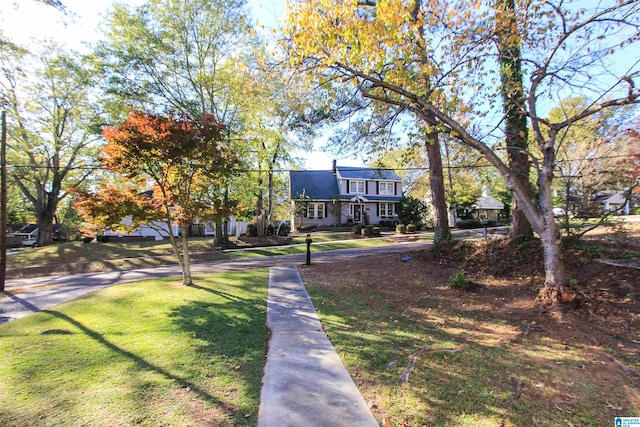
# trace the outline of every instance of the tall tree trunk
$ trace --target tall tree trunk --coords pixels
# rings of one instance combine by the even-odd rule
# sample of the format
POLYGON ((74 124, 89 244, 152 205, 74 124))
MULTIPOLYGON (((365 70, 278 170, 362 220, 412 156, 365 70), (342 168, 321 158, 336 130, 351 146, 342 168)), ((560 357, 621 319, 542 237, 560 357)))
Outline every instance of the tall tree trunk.
POLYGON ((267 220, 269 223, 272 219, 274 207, 274 195, 275 191, 274 186, 274 175, 273 164, 269 165, 268 178, 268 203, 267 220))
POLYGON ((543 249, 545 276, 545 283, 538 296, 540 302, 544 305, 556 304, 568 300, 567 277, 561 249, 561 237, 552 211, 552 184, 555 161, 555 152, 553 142, 555 138, 554 132, 552 131, 545 146, 542 147, 543 163, 538 177, 539 201, 543 222, 541 229, 536 230, 540 236, 543 249))
MULTIPOLYGON (((529 191, 528 197, 530 197, 530 187, 529 183, 530 165, 527 154, 528 146, 528 136, 527 119, 524 107, 525 99, 524 100, 522 65, 520 49, 520 40, 517 36, 517 25, 515 15, 515 0, 497 0, 497 7, 501 14, 499 33, 498 43, 501 83, 501 92, 505 117, 506 142, 510 168, 515 172, 516 176, 529 191)), ((518 238, 529 239, 533 237, 533 232, 530 224, 521 208, 517 198, 512 195, 512 216, 510 236, 512 240, 518 238)))
POLYGON ((429 163, 429 176, 432 200, 436 216, 434 230, 434 243, 439 244, 449 239, 450 233, 449 229, 447 205, 446 204, 444 186, 444 177, 440 147, 437 132, 429 132, 426 137, 425 146, 429 163))
POLYGON ((214 219, 215 226, 214 247, 223 247, 224 243, 223 226, 223 221, 220 217, 214 219))

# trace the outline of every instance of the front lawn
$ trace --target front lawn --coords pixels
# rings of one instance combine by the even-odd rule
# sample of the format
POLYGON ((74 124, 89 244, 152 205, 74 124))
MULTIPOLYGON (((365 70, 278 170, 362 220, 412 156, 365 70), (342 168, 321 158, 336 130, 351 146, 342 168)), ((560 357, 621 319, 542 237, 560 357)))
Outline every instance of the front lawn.
POLYGON ((176 279, 154 280, 110 287, 75 301, 0 326, 0 352, 3 356, 0 366, 0 426, 78 425, 210 425, 221 426, 256 425, 266 340, 265 318, 268 278, 267 269, 248 272, 210 275, 195 278, 195 287, 184 287, 176 279))
MULTIPOLYGON (((441 426, 479 427, 556 426, 613 426, 615 416, 638 416, 640 412, 640 362, 638 358, 640 322, 640 284, 636 270, 609 266, 590 260, 587 252, 567 253, 569 271, 579 293, 580 303, 554 312, 540 312, 536 303, 537 285, 544 281, 540 251, 536 242, 508 245, 498 241, 460 243, 434 251, 411 252, 406 256, 376 256, 301 267, 300 271, 326 332, 377 419, 387 426, 400 427, 441 426), (454 272, 462 271, 471 284, 470 291, 452 289, 447 283, 454 272)), ((623 248, 633 245, 633 237, 623 248)))

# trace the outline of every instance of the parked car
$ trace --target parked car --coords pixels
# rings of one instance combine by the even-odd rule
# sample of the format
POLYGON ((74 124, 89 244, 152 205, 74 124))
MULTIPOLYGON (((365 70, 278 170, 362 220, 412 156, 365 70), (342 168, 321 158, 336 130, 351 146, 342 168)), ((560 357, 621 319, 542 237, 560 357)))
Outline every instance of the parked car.
POLYGON ((554 208, 552 209, 554 217, 557 218, 563 217, 567 215, 566 214, 565 209, 557 207, 559 208, 554 208))
MULTIPOLYGON (((37 244, 38 230, 37 224, 27 224, 17 231, 14 235, 22 238, 22 246, 34 246, 37 244)), ((62 225, 58 224, 54 224, 52 227, 52 240, 60 240, 61 234, 62 229, 62 225)))
POLYGON ((38 232, 37 224, 27 224, 17 231, 14 235, 22 238, 22 246, 32 246, 36 245, 38 232))

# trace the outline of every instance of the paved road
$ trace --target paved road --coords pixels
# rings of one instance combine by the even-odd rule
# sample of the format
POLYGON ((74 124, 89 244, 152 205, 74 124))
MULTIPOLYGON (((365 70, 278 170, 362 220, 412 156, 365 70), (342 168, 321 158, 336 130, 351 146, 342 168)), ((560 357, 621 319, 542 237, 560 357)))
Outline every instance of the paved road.
MULTIPOLYGON (((182 275, 179 265, 142 269, 73 275, 31 278, 12 280, 5 282, 6 297, 0 301, 0 323, 19 318, 77 298, 91 292, 111 285, 127 283, 148 279, 177 276, 182 275), (30 289, 20 293, 14 293, 11 289, 30 289)), ((192 275, 217 273, 304 263, 307 259, 305 254, 289 255, 199 263, 192 265, 192 275)), ((325 263, 335 261, 354 259, 367 256, 398 255, 408 251, 421 250, 430 246, 431 242, 404 242, 397 245, 359 249, 347 249, 312 253, 312 263, 325 263)))

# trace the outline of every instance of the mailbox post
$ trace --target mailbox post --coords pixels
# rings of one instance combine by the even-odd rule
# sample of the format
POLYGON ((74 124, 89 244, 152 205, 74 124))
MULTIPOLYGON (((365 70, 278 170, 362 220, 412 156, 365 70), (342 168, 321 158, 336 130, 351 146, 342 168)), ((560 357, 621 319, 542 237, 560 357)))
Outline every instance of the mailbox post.
POLYGON ((307 234, 307 237, 305 241, 307 245, 306 260, 306 265, 311 265, 311 253, 310 248, 312 241, 311 237, 310 239, 310 234, 307 234))

